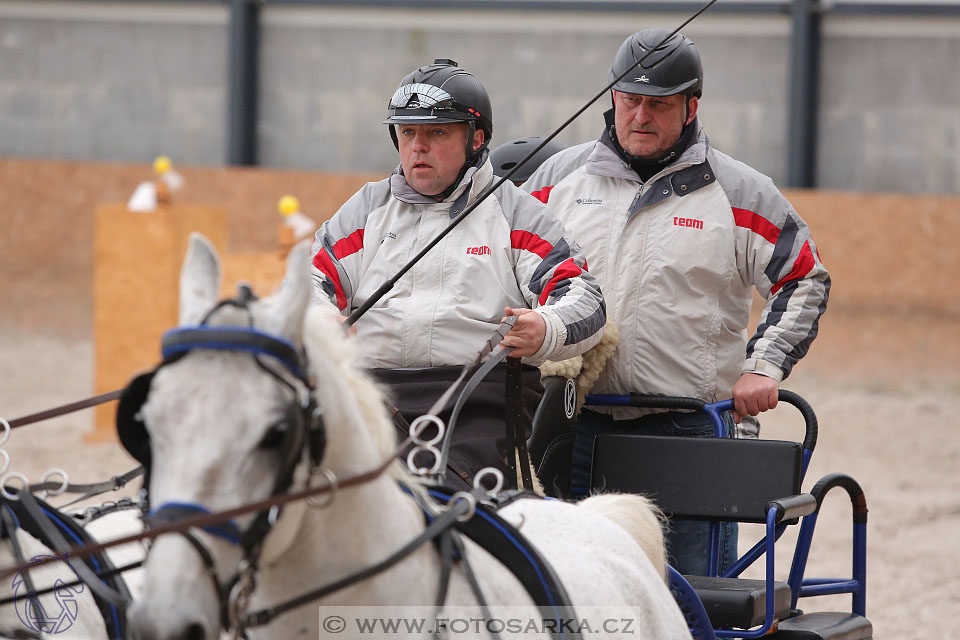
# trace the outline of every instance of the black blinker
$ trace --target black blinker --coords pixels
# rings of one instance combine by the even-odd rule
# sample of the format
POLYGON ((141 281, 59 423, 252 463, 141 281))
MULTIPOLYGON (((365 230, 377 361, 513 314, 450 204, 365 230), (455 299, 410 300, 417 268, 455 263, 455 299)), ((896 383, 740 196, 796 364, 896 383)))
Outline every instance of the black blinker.
POLYGON ((122 393, 117 406, 116 415, 116 422, 117 434, 121 444, 130 455, 142 464, 149 466, 151 458, 151 452, 149 436, 140 413, 141 408, 146 401, 152 381, 156 373, 157 368, 149 372, 141 374, 132 379, 122 393))

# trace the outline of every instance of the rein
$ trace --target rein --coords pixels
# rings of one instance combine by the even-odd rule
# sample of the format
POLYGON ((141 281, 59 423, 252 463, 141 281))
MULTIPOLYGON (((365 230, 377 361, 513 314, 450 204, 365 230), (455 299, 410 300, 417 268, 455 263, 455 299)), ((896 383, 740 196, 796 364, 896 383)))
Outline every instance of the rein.
MULTIPOLYGON (((81 546, 70 550, 71 555, 77 557, 85 557, 113 547, 140 541, 154 539, 162 535, 184 531, 193 528, 202 528, 217 525, 235 517, 258 511, 268 510, 274 506, 281 506, 290 502, 314 498, 371 481, 383 474, 402 452, 402 448, 412 443, 412 439, 407 439, 389 456, 374 468, 339 479, 324 485, 269 497, 261 500, 218 512, 205 513, 180 520, 174 523, 160 525, 138 534, 133 534, 105 542, 81 546)), ((15 566, 0 569, 0 579, 14 575, 23 567, 15 566)), ((42 559, 34 562, 32 566, 40 566, 57 560, 54 559, 42 559)))
POLYGON ((24 426, 95 406, 101 404, 119 399, 123 389, 112 391, 85 399, 32 414, 11 420, 6 422, 11 429, 24 426))

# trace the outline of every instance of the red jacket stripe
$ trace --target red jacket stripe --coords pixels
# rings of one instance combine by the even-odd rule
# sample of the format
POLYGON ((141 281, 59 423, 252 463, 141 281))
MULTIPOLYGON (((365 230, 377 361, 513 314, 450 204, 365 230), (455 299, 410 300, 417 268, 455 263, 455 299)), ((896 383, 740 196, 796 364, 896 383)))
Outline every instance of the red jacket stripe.
POLYGON ((776 243, 779 237, 780 229, 762 217, 751 211, 734 207, 732 209, 734 216, 737 225, 748 229, 763 237, 772 244, 776 243))
POLYGON ((815 261, 810 246, 809 241, 807 241, 802 248, 789 273, 771 288, 771 295, 774 294, 790 281, 799 279, 807 275, 815 267, 815 261))
POLYGON ((547 186, 537 191, 531 192, 530 196, 531 195, 539 200, 544 203, 548 203, 550 191, 552 190, 553 186, 547 186))
POLYGON ((574 262, 573 258, 570 258, 557 266, 551 279, 544 288, 538 300, 540 305, 546 305, 550 294, 557 284, 569 278, 579 277, 582 273, 581 268, 574 262))
POLYGON ((341 260, 346 257, 361 250, 363 247, 364 229, 361 228, 335 243, 333 247, 334 255, 337 260, 341 260))
POLYGON ((553 249, 553 245, 535 234, 527 231, 515 230, 511 232, 511 245, 513 249, 527 250, 537 255, 544 259, 553 249))
POLYGON ((327 278, 332 282, 334 286, 337 305, 342 312, 347 306, 347 300, 343 291, 338 272, 325 249, 321 248, 313 259, 313 266, 322 271, 327 278))

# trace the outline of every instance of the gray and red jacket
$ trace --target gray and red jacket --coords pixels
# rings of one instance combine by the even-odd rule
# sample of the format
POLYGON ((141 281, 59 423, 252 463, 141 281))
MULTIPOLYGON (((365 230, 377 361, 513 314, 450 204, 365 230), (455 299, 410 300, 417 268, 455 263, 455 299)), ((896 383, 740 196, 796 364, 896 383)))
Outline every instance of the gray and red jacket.
MULTIPOLYGON (((727 398, 741 372, 755 372, 781 381, 811 345, 827 303, 830 281, 806 224, 767 176, 711 148, 702 128, 694 141, 675 161, 644 183, 614 150, 608 128, 600 140, 571 147, 549 158, 522 187, 550 206, 585 250, 591 271, 603 286, 610 319, 619 327, 619 346, 593 390, 597 393, 643 392, 696 397, 708 401, 727 398), (755 335, 746 339, 754 286, 767 301, 755 335)), ((635 417, 637 409, 609 410, 617 418, 635 417)))
MULTIPOLYGON (((547 359, 564 359, 580 354, 600 340, 607 315, 597 280, 585 270, 584 255, 549 209, 508 181, 480 204, 354 325, 372 367, 386 368, 429 367, 467 364, 499 326, 505 307, 536 309, 546 322, 546 335, 540 351, 528 360, 535 364, 547 359)), ((318 230, 313 247, 314 299, 330 299, 345 316, 357 308, 443 229, 493 181, 492 165, 486 158, 478 167, 470 167, 453 193, 440 203, 410 188, 399 169, 390 178, 363 186, 337 213, 318 230)))

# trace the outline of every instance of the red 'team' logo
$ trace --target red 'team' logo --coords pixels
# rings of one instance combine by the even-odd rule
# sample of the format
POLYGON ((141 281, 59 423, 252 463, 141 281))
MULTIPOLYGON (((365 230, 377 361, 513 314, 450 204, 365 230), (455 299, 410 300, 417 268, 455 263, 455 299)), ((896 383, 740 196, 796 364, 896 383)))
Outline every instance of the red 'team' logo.
POLYGON ((490 249, 486 246, 481 246, 477 247, 468 247, 465 252, 469 255, 486 255, 490 254, 490 249))
POLYGON ((674 217, 673 220, 674 225, 677 226, 693 228, 698 229, 703 229, 703 221, 701 220, 689 218, 674 217))

